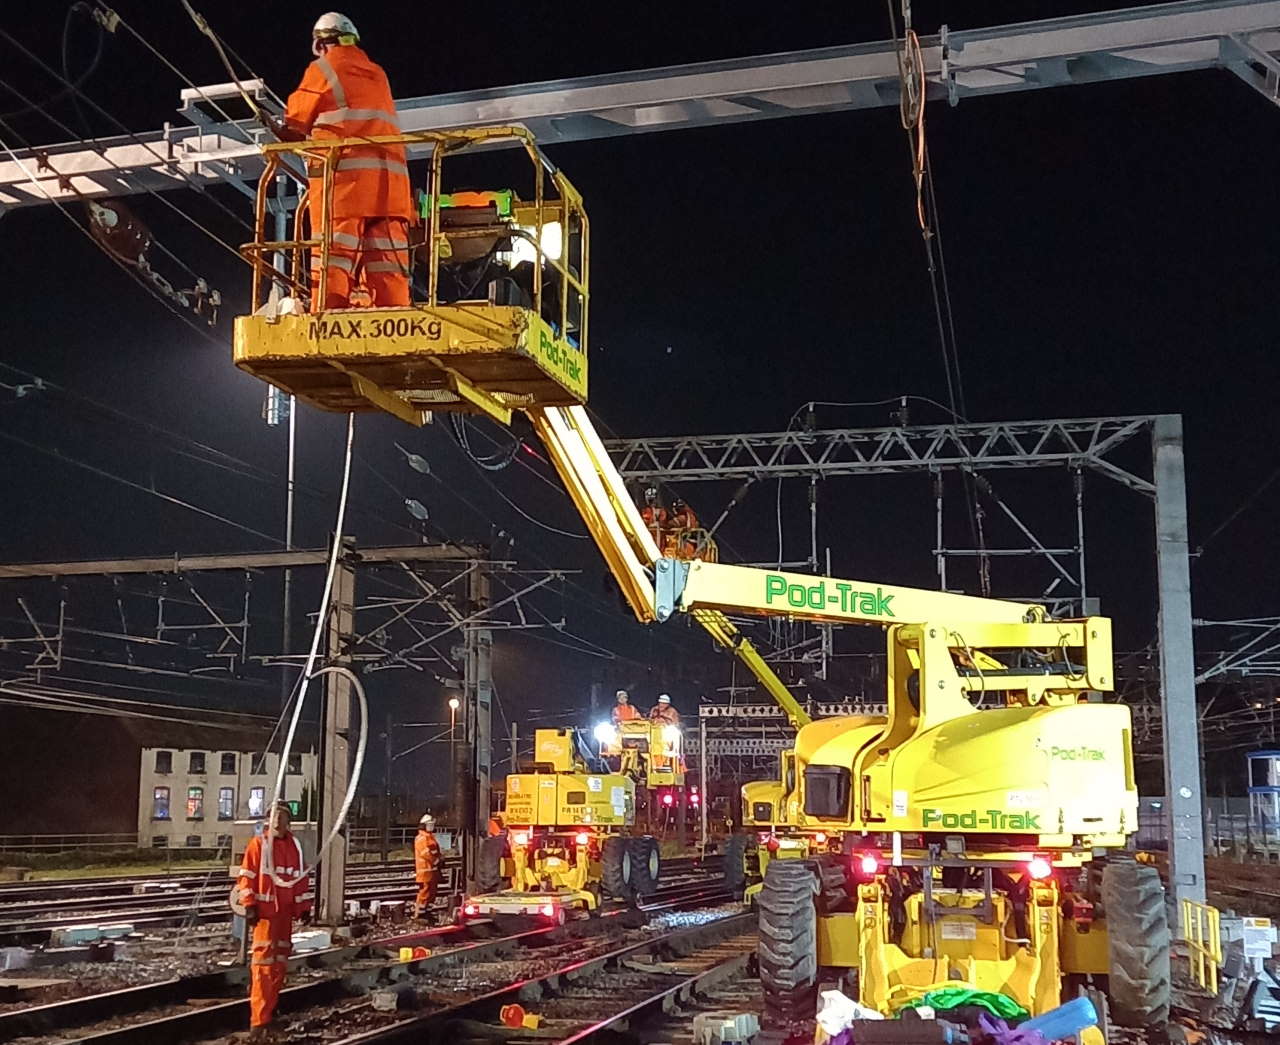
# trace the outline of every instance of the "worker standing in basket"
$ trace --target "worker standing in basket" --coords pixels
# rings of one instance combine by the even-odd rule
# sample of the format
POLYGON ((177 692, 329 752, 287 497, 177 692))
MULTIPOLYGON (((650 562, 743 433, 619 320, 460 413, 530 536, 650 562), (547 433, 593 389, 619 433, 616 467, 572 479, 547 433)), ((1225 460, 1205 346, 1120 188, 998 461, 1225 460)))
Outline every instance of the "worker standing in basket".
POLYGON ((246 925, 252 928, 250 983, 250 1016, 251 1036, 256 1040, 266 1037, 286 977, 287 963, 292 951, 293 920, 309 918, 314 897, 299 841, 290 831, 291 819, 288 805, 278 801, 271 808, 265 832, 250 838, 241 862, 237 884, 239 901, 246 911, 246 925))
POLYGON ((680 725, 680 715, 671 702, 669 694, 664 693, 659 696, 656 705, 650 710, 650 722, 662 722, 676 726, 680 725))
POLYGON ((624 722, 640 719, 639 711, 629 702, 628 692, 624 689, 619 689, 616 694, 616 702, 611 714, 613 725, 618 726, 624 722))
POLYGON ((439 880, 441 857, 440 847, 434 833, 434 817, 428 812, 421 818, 414 844, 415 880, 419 886, 414 905, 414 918, 421 918, 426 911, 430 909, 436 898, 439 880))
MULTIPOLYGON (((323 253, 319 247, 311 249, 312 311, 350 307, 352 288, 362 283, 376 307, 409 307, 409 223, 413 213, 406 152, 402 144, 358 144, 330 154, 333 171, 327 228, 323 219, 323 170, 319 159, 309 159, 309 204, 312 238, 329 239, 325 301, 317 301, 323 253)), ((321 16, 312 30, 314 60, 308 67, 298 88, 288 98, 283 124, 270 124, 281 139, 328 141, 398 135, 401 131, 386 73, 358 46, 359 34, 351 20, 335 11, 321 16)))

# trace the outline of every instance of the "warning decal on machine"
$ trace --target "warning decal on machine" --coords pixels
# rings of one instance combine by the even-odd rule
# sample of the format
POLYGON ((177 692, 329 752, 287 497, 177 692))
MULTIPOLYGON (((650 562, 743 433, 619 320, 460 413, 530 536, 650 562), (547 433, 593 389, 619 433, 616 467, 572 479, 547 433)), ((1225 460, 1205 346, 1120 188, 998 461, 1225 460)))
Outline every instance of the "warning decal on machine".
POLYGON ((940 935, 942 939, 957 940, 977 940, 977 924, 971 920, 957 920, 947 919, 940 922, 940 935))

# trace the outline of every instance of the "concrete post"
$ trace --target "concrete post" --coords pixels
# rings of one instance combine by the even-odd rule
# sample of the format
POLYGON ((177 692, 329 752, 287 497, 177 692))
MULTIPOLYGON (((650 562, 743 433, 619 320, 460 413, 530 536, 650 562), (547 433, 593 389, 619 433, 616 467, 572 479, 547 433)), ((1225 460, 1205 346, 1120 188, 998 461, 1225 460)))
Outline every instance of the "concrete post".
MULTIPOLYGON (((318 839, 322 841, 331 830, 350 782, 351 687, 347 679, 339 675, 326 675, 323 710, 318 828, 318 839)), ((351 666, 350 649, 354 631, 355 576, 354 565, 355 541, 341 536, 341 548, 331 594, 327 627, 326 664, 351 666)), ((345 869, 347 854, 347 834, 344 828, 326 852, 318 868, 317 897, 317 920, 323 924, 339 925, 344 919, 345 869)))
POLYGON ((1166 793, 1170 829, 1169 880, 1174 899, 1205 900, 1204 852, 1200 766, 1201 759, 1196 699, 1182 423, 1181 415, 1158 415, 1153 424, 1153 447, 1159 607, 1159 638, 1166 793))
MULTIPOLYGON (((485 836, 491 805, 491 767, 492 633, 487 627, 473 623, 465 627, 465 659, 464 700, 465 745, 470 757, 467 787, 474 779, 474 800, 460 825, 463 835, 463 871, 468 890, 472 891, 479 841, 485 836)), ((490 600, 490 579, 484 564, 470 572, 468 583, 469 614, 480 613, 488 607, 490 600)))

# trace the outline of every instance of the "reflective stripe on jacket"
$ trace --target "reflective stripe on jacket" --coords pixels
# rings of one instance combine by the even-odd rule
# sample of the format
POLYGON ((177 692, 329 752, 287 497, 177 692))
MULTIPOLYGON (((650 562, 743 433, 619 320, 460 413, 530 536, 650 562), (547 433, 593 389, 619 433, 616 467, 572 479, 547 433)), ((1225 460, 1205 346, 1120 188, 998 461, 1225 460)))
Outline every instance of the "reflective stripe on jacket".
MULTIPOLYGON (((286 120, 291 128, 319 141, 400 134, 400 128, 391 91, 385 72, 356 45, 335 46, 309 65, 298 88, 287 99, 286 120)), ((336 160, 330 218, 412 217, 411 185, 404 146, 398 145, 356 145, 342 150, 336 160)), ((311 180, 311 204, 314 216, 320 213, 321 182, 318 177, 311 180)))
POLYGON ((440 849, 434 834, 428 831, 420 830, 416 835, 414 845, 415 875, 416 881, 423 882, 427 876, 435 872, 438 867, 440 859, 440 849))
POLYGON ((247 908, 256 908, 259 917, 268 918, 278 915, 289 916, 300 915, 311 910, 315 898, 310 876, 297 878, 305 866, 301 845, 295 836, 277 837, 272 842, 272 870, 281 881, 289 884, 282 885, 273 880, 266 872, 263 859, 263 837, 256 834, 248 843, 242 860, 238 878, 239 900, 247 908))

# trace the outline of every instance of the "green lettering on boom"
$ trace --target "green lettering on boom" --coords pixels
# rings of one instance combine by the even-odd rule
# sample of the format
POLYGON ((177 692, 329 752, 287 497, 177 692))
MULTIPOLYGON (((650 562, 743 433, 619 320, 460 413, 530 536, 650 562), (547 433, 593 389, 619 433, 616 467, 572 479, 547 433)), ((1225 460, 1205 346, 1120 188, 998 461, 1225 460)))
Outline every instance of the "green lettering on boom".
POLYGON ((765 605, 770 606, 785 600, 786 604, 796 609, 807 609, 821 613, 884 617, 892 618, 896 616, 890 605, 895 597, 893 593, 886 594, 882 587, 877 587, 872 591, 858 591, 848 582, 832 581, 829 588, 827 578, 811 584, 789 582, 785 575, 768 573, 765 580, 765 605))

